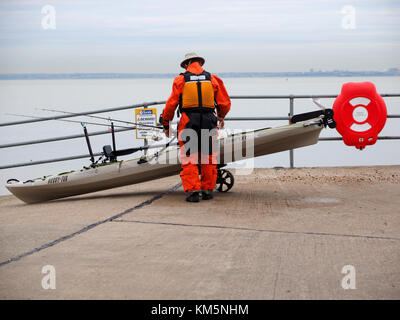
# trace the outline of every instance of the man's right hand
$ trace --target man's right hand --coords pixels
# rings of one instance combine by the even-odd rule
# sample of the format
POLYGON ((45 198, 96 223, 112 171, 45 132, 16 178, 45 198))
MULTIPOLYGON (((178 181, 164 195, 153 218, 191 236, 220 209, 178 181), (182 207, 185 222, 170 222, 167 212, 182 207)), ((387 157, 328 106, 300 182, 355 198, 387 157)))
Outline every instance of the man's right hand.
POLYGON ((219 128, 222 128, 220 129, 224 128, 224 118, 217 116, 217 119, 219 123, 219 128))

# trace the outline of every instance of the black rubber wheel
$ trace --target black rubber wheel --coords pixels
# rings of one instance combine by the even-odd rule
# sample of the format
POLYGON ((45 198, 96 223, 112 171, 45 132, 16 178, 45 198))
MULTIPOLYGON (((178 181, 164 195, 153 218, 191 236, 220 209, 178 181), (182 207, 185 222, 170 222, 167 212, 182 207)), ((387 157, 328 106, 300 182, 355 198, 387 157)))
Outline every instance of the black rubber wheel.
POLYGON ((223 169, 219 170, 218 169, 218 173, 216 185, 216 190, 220 192, 227 192, 233 187, 234 183, 234 178, 233 174, 230 171, 223 169))

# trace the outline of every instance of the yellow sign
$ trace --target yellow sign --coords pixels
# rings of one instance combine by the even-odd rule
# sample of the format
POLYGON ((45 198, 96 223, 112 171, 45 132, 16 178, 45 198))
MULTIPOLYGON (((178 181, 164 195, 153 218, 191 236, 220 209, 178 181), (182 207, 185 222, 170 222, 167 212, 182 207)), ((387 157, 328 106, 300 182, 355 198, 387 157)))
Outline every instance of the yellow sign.
POLYGON ((138 139, 142 139, 151 138, 153 130, 152 126, 156 126, 157 124, 157 112, 156 108, 145 108, 141 109, 135 109, 135 113, 136 133, 136 138, 138 139))

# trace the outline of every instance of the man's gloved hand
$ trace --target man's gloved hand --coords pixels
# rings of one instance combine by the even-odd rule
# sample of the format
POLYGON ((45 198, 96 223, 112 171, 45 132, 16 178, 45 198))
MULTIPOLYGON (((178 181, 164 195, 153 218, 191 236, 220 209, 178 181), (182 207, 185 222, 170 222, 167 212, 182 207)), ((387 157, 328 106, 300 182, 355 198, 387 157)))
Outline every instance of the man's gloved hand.
POLYGON ((219 123, 219 128, 224 128, 224 118, 222 118, 218 116, 217 115, 217 120, 219 123))
POLYGON ((164 121, 163 116, 162 118, 162 114, 160 114, 159 121, 159 123, 164 127, 164 131, 163 129, 165 135, 169 138, 170 136, 170 129, 168 121, 164 121))
POLYGON ((159 125, 163 125, 163 119, 162 112, 159 117, 159 121, 158 119, 159 125))

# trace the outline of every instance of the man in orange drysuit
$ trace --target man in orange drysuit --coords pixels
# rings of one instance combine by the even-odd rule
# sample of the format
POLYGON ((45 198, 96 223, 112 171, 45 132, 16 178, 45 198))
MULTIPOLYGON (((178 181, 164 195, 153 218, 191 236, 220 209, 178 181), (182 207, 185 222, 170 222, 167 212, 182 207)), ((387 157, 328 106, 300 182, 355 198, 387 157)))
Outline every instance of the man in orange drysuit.
POLYGON ((199 202, 200 192, 203 200, 213 199, 212 191, 215 187, 217 176, 217 154, 214 150, 214 143, 216 138, 217 120, 222 128, 224 124, 224 118, 230 109, 231 103, 226 88, 220 78, 205 71, 202 66, 206 60, 194 53, 188 53, 180 65, 187 71, 174 78, 172 92, 162 113, 162 122, 166 136, 170 136, 169 122, 173 120, 175 111, 178 105, 182 115, 178 127, 178 137, 181 153, 182 170, 180 174, 184 190, 189 193, 186 200, 190 202, 199 202), (193 133, 196 133, 196 149, 186 147, 193 133), (200 148, 205 139, 201 134, 205 131, 212 132, 206 139, 208 148, 200 148), (201 180, 199 176, 199 170, 198 161, 200 157, 200 168, 201 180), (198 153, 197 147, 202 151, 198 153))

